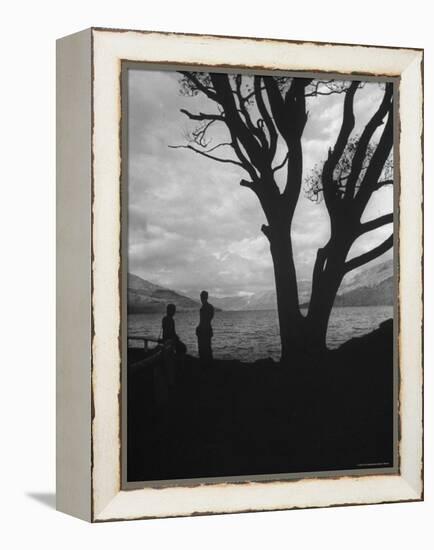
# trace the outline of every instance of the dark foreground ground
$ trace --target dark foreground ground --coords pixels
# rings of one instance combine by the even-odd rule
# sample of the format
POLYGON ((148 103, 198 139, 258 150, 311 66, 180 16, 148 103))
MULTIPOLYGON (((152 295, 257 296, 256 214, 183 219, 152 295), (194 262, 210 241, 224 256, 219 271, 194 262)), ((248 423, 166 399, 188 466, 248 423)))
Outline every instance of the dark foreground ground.
MULTIPOLYGON (((130 368, 128 372, 127 427, 128 450, 127 481, 135 481, 287 473, 393 466, 393 327, 391 319, 372 333, 344 344, 340 349, 298 360, 286 365, 265 361, 248 364, 235 361, 215 361, 211 368, 203 369, 196 358, 186 356, 184 363, 177 365, 175 384, 167 389, 162 382, 160 365, 130 368)), ((129 356, 130 364, 136 360, 138 351, 132 350, 129 356)))

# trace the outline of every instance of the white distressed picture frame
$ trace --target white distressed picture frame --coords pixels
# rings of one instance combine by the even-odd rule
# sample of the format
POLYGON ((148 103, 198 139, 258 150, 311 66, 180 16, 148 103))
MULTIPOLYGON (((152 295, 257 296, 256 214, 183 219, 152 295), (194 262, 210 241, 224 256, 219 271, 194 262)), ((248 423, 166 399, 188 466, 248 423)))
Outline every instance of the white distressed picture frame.
POLYGON ((94 28, 58 40, 57 73, 57 213, 57 509, 93 522, 127 519, 150 518, 419 500, 423 499, 423 369, 422 346, 423 301, 423 212, 423 50, 299 42, 102 29, 94 28), (399 302, 399 473, 291 480, 212 483, 121 490, 121 353, 120 338, 121 316, 120 276, 121 226, 121 64, 123 60, 160 64, 326 73, 395 77, 399 79, 399 246, 398 292, 399 302))

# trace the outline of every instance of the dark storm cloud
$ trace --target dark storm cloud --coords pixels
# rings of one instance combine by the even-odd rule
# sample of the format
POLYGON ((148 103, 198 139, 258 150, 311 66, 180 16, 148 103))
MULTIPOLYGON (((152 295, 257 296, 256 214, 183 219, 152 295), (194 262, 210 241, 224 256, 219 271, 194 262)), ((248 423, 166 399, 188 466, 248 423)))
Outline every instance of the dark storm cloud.
MULTIPOLYGON (((213 294, 226 295, 267 290, 273 287, 274 279, 268 243, 260 228, 265 219, 257 199, 251 191, 238 185, 247 174, 237 166, 215 162, 184 149, 173 149, 168 146, 183 144, 192 124, 179 110, 185 108, 194 112, 215 112, 215 106, 200 94, 193 98, 184 97, 179 94, 179 76, 175 72, 132 70, 129 79, 129 182, 129 270, 153 282, 191 293, 207 287, 213 294)), ((305 177, 325 157, 338 132, 342 113, 343 95, 325 97, 318 101, 308 101, 309 117, 303 140, 305 177)), ((299 279, 310 279, 317 248, 325 243, 329 233, 328 217, 323 204, 313 204, 302 194, 296 210, 293 226, 294 248, 299 279)), ((378 85, 368 85, 356 95, 356 114, 363 122, 378 103, 381 92, 378 85)), ((391 192, 385 191, 370 207, 368 218, 391 209, 391 192)), ((212 135, 214 145, 229 138, 223 125, 215 125, 212 135)), ((367 242, 355 243, 356 250, 365 250, 376 236, 368 235, 367 242)), ((220 148, 222 157, 231 153, 220 148)))

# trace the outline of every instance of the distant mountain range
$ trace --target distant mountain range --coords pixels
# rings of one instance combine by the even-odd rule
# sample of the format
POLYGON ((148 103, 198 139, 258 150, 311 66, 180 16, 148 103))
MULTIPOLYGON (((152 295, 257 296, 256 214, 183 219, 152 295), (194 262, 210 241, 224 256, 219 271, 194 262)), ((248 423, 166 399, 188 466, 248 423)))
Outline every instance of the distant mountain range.
MULTIPOLYGON (((339 293, 335 301, 336 306, 344 307, 393 305, 394 294, 393 287, 393 263, 391 259, 382 263, 351 273, 344 279, 339 293)), ((144 313, 164 312, 168 303, 174 303, 179 311, 197 310, 201 306, 200 302, 179 292, 165 288, 147 281, 133 274, 128 274, 128 312, 144 313)), ((277 309, 275 289, 244 296, 210 297, 210 301, 217 309, 226 310, 262 310, 277 309)), ((302 280, 299 285, 300 304, 307 305, 310 293, 310 282, 302 280)))
POLYGON ((363 286, 337 296, 335 300, 335 306, 345 307, 346 306, 362 306, 393 305, 393 298, 394 292, 393 277, 390 277, 373 286, 363 286))
POLYGON ((128 312, 133 313, 160 313, 165 312, 168 303, 172 303, 176 305, 178 311, 197 310, 200 306, 199 302, 172 290, 157 285, 143 279, 133 274, 128 274, 128 297, 127 302, 128 312))
MULTIPOLYGON (((349 274, 344 280, 334 304, 341 307, 383 305, 393 305, 393 262, 390 260, 349 274)), ((277 308, 275 289, 247 296, 232 296, 220 298, 213 297, 209 300, 215 305, 224 310, 268 310, 277 308)), ((307 307, 309 300, 311 288, 311 281, 302 280, 298 282, 300 303, 307 307)))

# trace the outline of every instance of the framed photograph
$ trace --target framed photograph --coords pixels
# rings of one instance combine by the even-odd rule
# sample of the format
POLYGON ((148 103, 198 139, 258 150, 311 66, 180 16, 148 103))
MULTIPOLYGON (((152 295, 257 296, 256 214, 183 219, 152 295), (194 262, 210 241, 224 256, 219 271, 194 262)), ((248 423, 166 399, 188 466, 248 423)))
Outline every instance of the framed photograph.
POLYGON ((92 522, 102 521, 422 500, 423 496, 423 369, 422 358, 423 50, 104 29, 94 28, 58 40, 57 66, 58 201, 57 508, 92 522))

